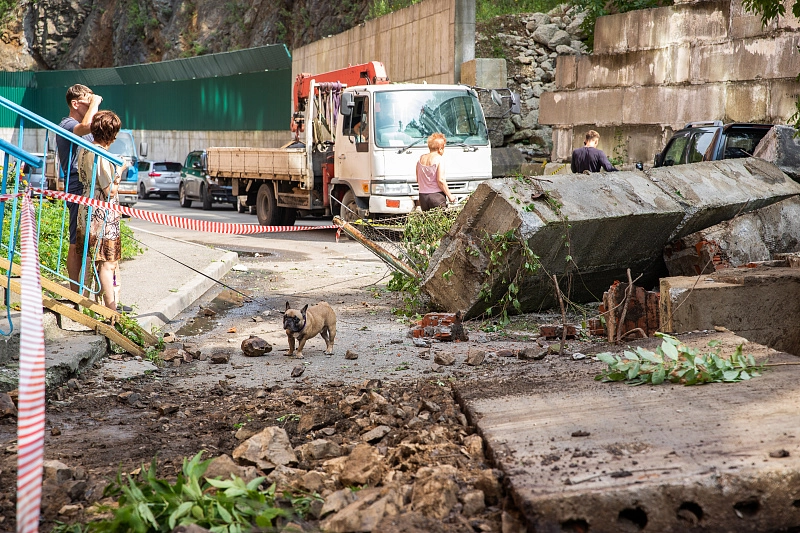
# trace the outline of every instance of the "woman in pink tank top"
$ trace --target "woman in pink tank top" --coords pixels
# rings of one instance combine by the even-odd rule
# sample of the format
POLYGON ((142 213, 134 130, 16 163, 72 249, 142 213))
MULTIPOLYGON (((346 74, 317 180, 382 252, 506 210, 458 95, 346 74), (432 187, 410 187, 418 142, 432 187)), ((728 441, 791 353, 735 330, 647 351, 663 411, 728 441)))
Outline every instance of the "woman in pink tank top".
POLYGON ((443 155, 446 143, 446 137, 441 133, 434 133, 429 137, 427 142, 430 152, 421 156, 416 166, 416 176, 419 187, 419 204, 422 210, 426 211, 438 207, 445 207, 447 202, 454 203, 455 199, 449 191, 445 177, 443 155))

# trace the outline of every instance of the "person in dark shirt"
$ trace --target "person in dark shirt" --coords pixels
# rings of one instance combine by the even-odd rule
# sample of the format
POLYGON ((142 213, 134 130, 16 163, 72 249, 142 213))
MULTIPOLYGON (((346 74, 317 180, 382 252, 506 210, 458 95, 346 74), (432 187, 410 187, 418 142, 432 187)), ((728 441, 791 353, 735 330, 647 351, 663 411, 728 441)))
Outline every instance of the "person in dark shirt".
POLYGON ((610 162, 604 152, 597 148, 600 137, 599 133, 593 130, 589 130, 585 136, 584 147, 573 150, 571 161, 571 171, 574 173, 588 173, 599 172, 602 168, 609 172, 619 171, 610 162))
MULTIPOLYGON (((94 94, 90 88, 80 84, 75 84, 69 88, 66 94, 66 101, 69 108, 69 115, 63 118, 59 125, 64 129, 84 138, 92 143, 91 128, 92 119, 97 112, 102 99, 99 95, 94 94)), ((72 194, 83 195, 84 191, 78 176, 77 162, 79 147, 67 139, 61 136, 56 136, 59 163, 62 174, 65 179, 67 192, 72 194)), ((67 257, 67 269, 70 280, 77 280, 80 275, 82 263, 83 243, 76 243, 78 204, 67 202, 69 213, 69 245, 67 257)), ((73 291, 77 291, 79 286, 71 281, 70 286, 73 291)))

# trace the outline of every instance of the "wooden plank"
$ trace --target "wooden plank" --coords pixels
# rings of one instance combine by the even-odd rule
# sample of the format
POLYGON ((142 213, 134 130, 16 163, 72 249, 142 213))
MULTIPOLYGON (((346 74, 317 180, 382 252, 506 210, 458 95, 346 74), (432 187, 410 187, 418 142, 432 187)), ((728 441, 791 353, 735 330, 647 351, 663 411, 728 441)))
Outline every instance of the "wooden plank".
MULTIPOLYGON (((143 349, 119 332, 112 326, 96 320, 54 299, 43 296, 42 300, 45 307, 59 314, 93 329, 93 331, 102 335, 119 345, 131 355, 144 357, 145 353, 143 349)), ((11 290, 21 294, 21 287, 18 281, 11 279, 10 284, 11 290)))
MULTIPOLYGON (((40 281, 42 288, 56 294, 96 313, 106 318, 117 322, 121 317, 118 312, 85 297, 43 276, 40 276, 40 281)), ((150 333, 140 327, 145 345, 153 346, 158 344, 158 339, 150 333)), ((10 269, 13 275, 17 276, 21 276, 21 269, 20 265, 11 263, 10 269)), ((9 264, 8 260, 4 258, 0 258, 0 268, 9 271, 9 264)))

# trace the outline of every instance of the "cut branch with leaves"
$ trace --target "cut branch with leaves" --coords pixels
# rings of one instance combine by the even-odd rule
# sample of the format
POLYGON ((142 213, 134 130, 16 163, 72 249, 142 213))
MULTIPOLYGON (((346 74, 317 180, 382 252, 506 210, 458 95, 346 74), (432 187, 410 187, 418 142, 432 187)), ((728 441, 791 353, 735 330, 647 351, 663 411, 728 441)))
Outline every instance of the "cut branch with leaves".
POLYGON ((700 354, 698 349, 690 348, 674 337, 661 333, 655 335, 662 338, 662 344, 654 352, 641 347, 625 350, 622 355, 605 352, 597 355, 596 359, 607 364, 608 368, 594 379, 598 381, 625 381, 632 385, 651 384, 657 385, 666 381, 688 385, 694 385, 717 382, 736 382, 748 380, 761 375, 765 363, 757 363, 752 355, 744 355, 740 344, 729 358, 721 356, 720 342, 715 340, 708 343, 711 352, 700 354))

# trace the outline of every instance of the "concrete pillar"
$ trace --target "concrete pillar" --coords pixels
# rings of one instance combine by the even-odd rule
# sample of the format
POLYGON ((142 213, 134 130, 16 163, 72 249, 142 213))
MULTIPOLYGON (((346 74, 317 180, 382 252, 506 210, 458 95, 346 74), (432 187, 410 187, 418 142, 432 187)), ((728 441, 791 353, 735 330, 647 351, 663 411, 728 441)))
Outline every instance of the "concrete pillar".
POLYGON ((454 36, 455 40, 454 53, 454 78, 451 83, 459 83, 461 79, 461 64, 475 58, 476 7, 476 0, 455 0, 455 15, 454 19, 455 27, 454 36))

